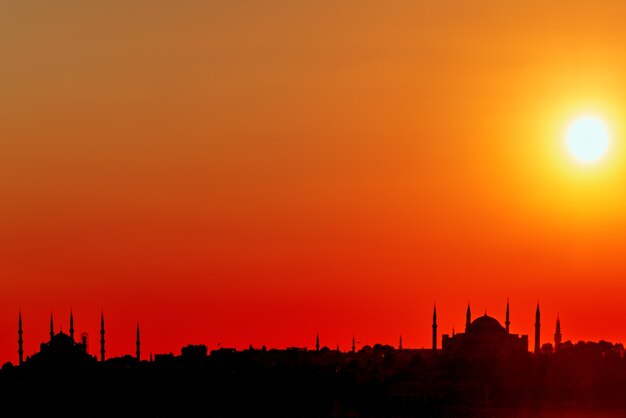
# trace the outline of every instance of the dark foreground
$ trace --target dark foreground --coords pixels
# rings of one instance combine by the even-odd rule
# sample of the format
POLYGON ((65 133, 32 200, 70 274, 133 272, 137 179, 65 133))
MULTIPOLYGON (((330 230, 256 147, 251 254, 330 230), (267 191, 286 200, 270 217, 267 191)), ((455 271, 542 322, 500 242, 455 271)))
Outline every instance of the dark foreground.
POLYGON ((265 417, 561 417, 569 418, 626 417, 626 362, 621 348, 607 343, 580 343, 558 353, 509 357, 489 355, 467 358, 422 350, 396 350, 387 346, 379 346, 356 353, 340 353, 326 349, 319 352, 295 350, 248 350, 237 352, 218 350, 208 355, 164 356, 149 362, 126 357, 107 361, 77 364, 70 358, 20 366, 5 365, 0 372, 1 416, 42 417, 265 417))

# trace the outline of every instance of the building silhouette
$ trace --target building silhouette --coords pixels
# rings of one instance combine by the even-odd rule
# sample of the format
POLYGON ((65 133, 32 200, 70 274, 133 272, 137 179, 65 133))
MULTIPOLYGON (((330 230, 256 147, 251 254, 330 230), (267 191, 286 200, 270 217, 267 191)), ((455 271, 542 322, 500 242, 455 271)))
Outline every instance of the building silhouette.
POLYGON ((100 344, 100 348, 101 362, 105 362, 105 333, 104 316, 102 311, 101 314, 101 318, 100 337, 101 335, 100 344))
POLYGON ((20 309, 18 320, 18 357, 19 365, 23 365, 23 356, 24 352, 23 349, 23 337, 22 320, 22 316, 21 311, 20 309))
MULTIPOLYGON (((69 366, 89 364, 98 361, 97 356, 88 354, 88 345, 87 334, 83 332, 80 337, 80 342, 76 338, 73 311, 70 311, 69 324, 69 334, 66 334, 62 329, 57 333, 54 328, 54 319, 52 313, 50 316, 49 327, 49 340, 41 343, 39 347, 39 351, 30 356, 24 358, 23 337, 23 326, 22 311, 18 312, 18 365, 56 366, 63 365, 69 366)), ((100 320, 100 356, 99 361, 102 363, 109 360, 105 357, 105 326, 103 313, 101 313, 100 320)), ((137 363, 141 362, 141 337, 139 323, 137 323, 136 330, 135 355, 131 357, 133 361, 137 363)), ((119 358, 110 360, 118 361, 119 358)))
POLYGON ((535 318, 535 338, 534 353, 536 354, 540 352, 540 329, 541 325, 540 318, 540 310, 539 303, 537 303, 535 318))
POLYGON ((140 339, 140 332, 139 323, 137 323, 136 332, 136 357, 137 361, 141 361, 141 355, 140 344, 141 346, 140 339))
POLYGON ((505 325, 505 329, 508 334, 510 331, 510 316, 509 301, 507 297, 506 314, 505 325))
POLYGON ((562 342, 561 328, 560 323, 560 319, 559 315, 557 315, 556 326, 556 328, 554 336, 555 345, 554 346, 554 350, 555 352, 559 350, 562 342))
POLYGON ((40 351, 30 356, 24 361, 23 356, 22 324, 21 311, 18 321, 18 333, 20 337, 18 341, 18 352, 20 359, 20 364, 27 366, 47 366, 45 367, 56 366, 72 367, 83 366, 95 362, 95 358, 87 353, 86 338, 82 338, 81 342, 77 342, 74 337, 74 329, 73 312, 70 313, 70 323, 69 334, 65 333, 61 330, 55 333, 53 317, 51 313, 50 320, 50 337, 49 341, 40 343, 40 351))
MULTIPOLYGON (((518 353, 528 353, 528 336, 524 335, 512 334, 494 318, 485 314, 472 321, 470 304, 468 304, 466 315, 466 325, 464 333, 453 333, 452 335, 444 334, 442 337, 442 351, 452 351, 459 354, 492 354, 499 351, 518 353)), ((507 301, 506 321, 510 326, 509 306, 507 301)))
POLYGON ((70 312, 70 318, 69 322, 70 326, 69 327, 69 335, 72 340, 74 340, 74 326, 73 313, 71 309, 70 312))
POLYGON ((51 312, 50 317, 50 328, 49 333, 51 341, 54 336, 54 328, 53 315, 51 312))
POLYGON ((433 314, 432 335, 432 348, 433 352, 437 352, 437 321, 436 304, 434 307, 433 314))

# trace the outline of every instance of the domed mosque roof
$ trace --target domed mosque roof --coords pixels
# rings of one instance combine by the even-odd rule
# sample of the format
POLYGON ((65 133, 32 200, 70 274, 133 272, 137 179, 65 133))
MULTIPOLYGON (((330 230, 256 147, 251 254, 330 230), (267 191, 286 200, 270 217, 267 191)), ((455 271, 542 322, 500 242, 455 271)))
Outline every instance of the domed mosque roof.
POLYGON ((73 341, 71 337, 63 332, 64 331, 60 331, 60 332, 56 334, 52 337, 51 341, 57 344, 63 344, 67 345, 69 344, 73 344, 73 341))
POLYGON ((506 333, 505 328, 495 318, 488 316, 485 312, 485 315, 477 318, 469 325, 468 333, 475 334, 499 334, 506 333))

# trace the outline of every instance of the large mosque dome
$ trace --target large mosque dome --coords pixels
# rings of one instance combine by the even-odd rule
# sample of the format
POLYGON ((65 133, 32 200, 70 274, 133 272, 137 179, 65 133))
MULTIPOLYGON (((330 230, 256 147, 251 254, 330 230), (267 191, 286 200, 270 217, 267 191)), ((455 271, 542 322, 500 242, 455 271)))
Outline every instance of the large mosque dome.
POLYGON ((498 320, 485 314, 484 316, 479 317, 472 322, 471 323, 468 328, 467 333, 475 335, 480 334, 484 335, 487 334, 506 334, 505 328, 500 324, 498 320))

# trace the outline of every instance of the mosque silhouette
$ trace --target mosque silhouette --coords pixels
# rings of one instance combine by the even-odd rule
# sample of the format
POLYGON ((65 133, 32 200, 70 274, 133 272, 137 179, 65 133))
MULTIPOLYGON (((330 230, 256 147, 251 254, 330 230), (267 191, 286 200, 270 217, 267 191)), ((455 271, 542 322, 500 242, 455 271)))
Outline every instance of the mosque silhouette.
MULTIPOLYGON (((23 323, 21 311, 18 317, 18 361, 20 366, 25 363, 50 364, 54 363, 73 364, 88 364, 97 361, 97 357, 88 354, 87 337, 86 333, 82 333, 80 341, 76 340, 75 336, 73 312, 70 310, 69 325, 69 334, 64 333, 61 329, 58 333, 55 333, 53 316, 51 313, 50 320, 49 341, 40 344, 40 351, 29 357, 24 360, 23 339, 23 323)), ((104 363, 106 354, 105 345, 105 330, 104 313, 101 313, 100 320, 100 361, 104 363)), ((141 358, 140 347, 140 333, 139 324, 137 324, 136 335, 136 358, 138 362, 141 358)))

